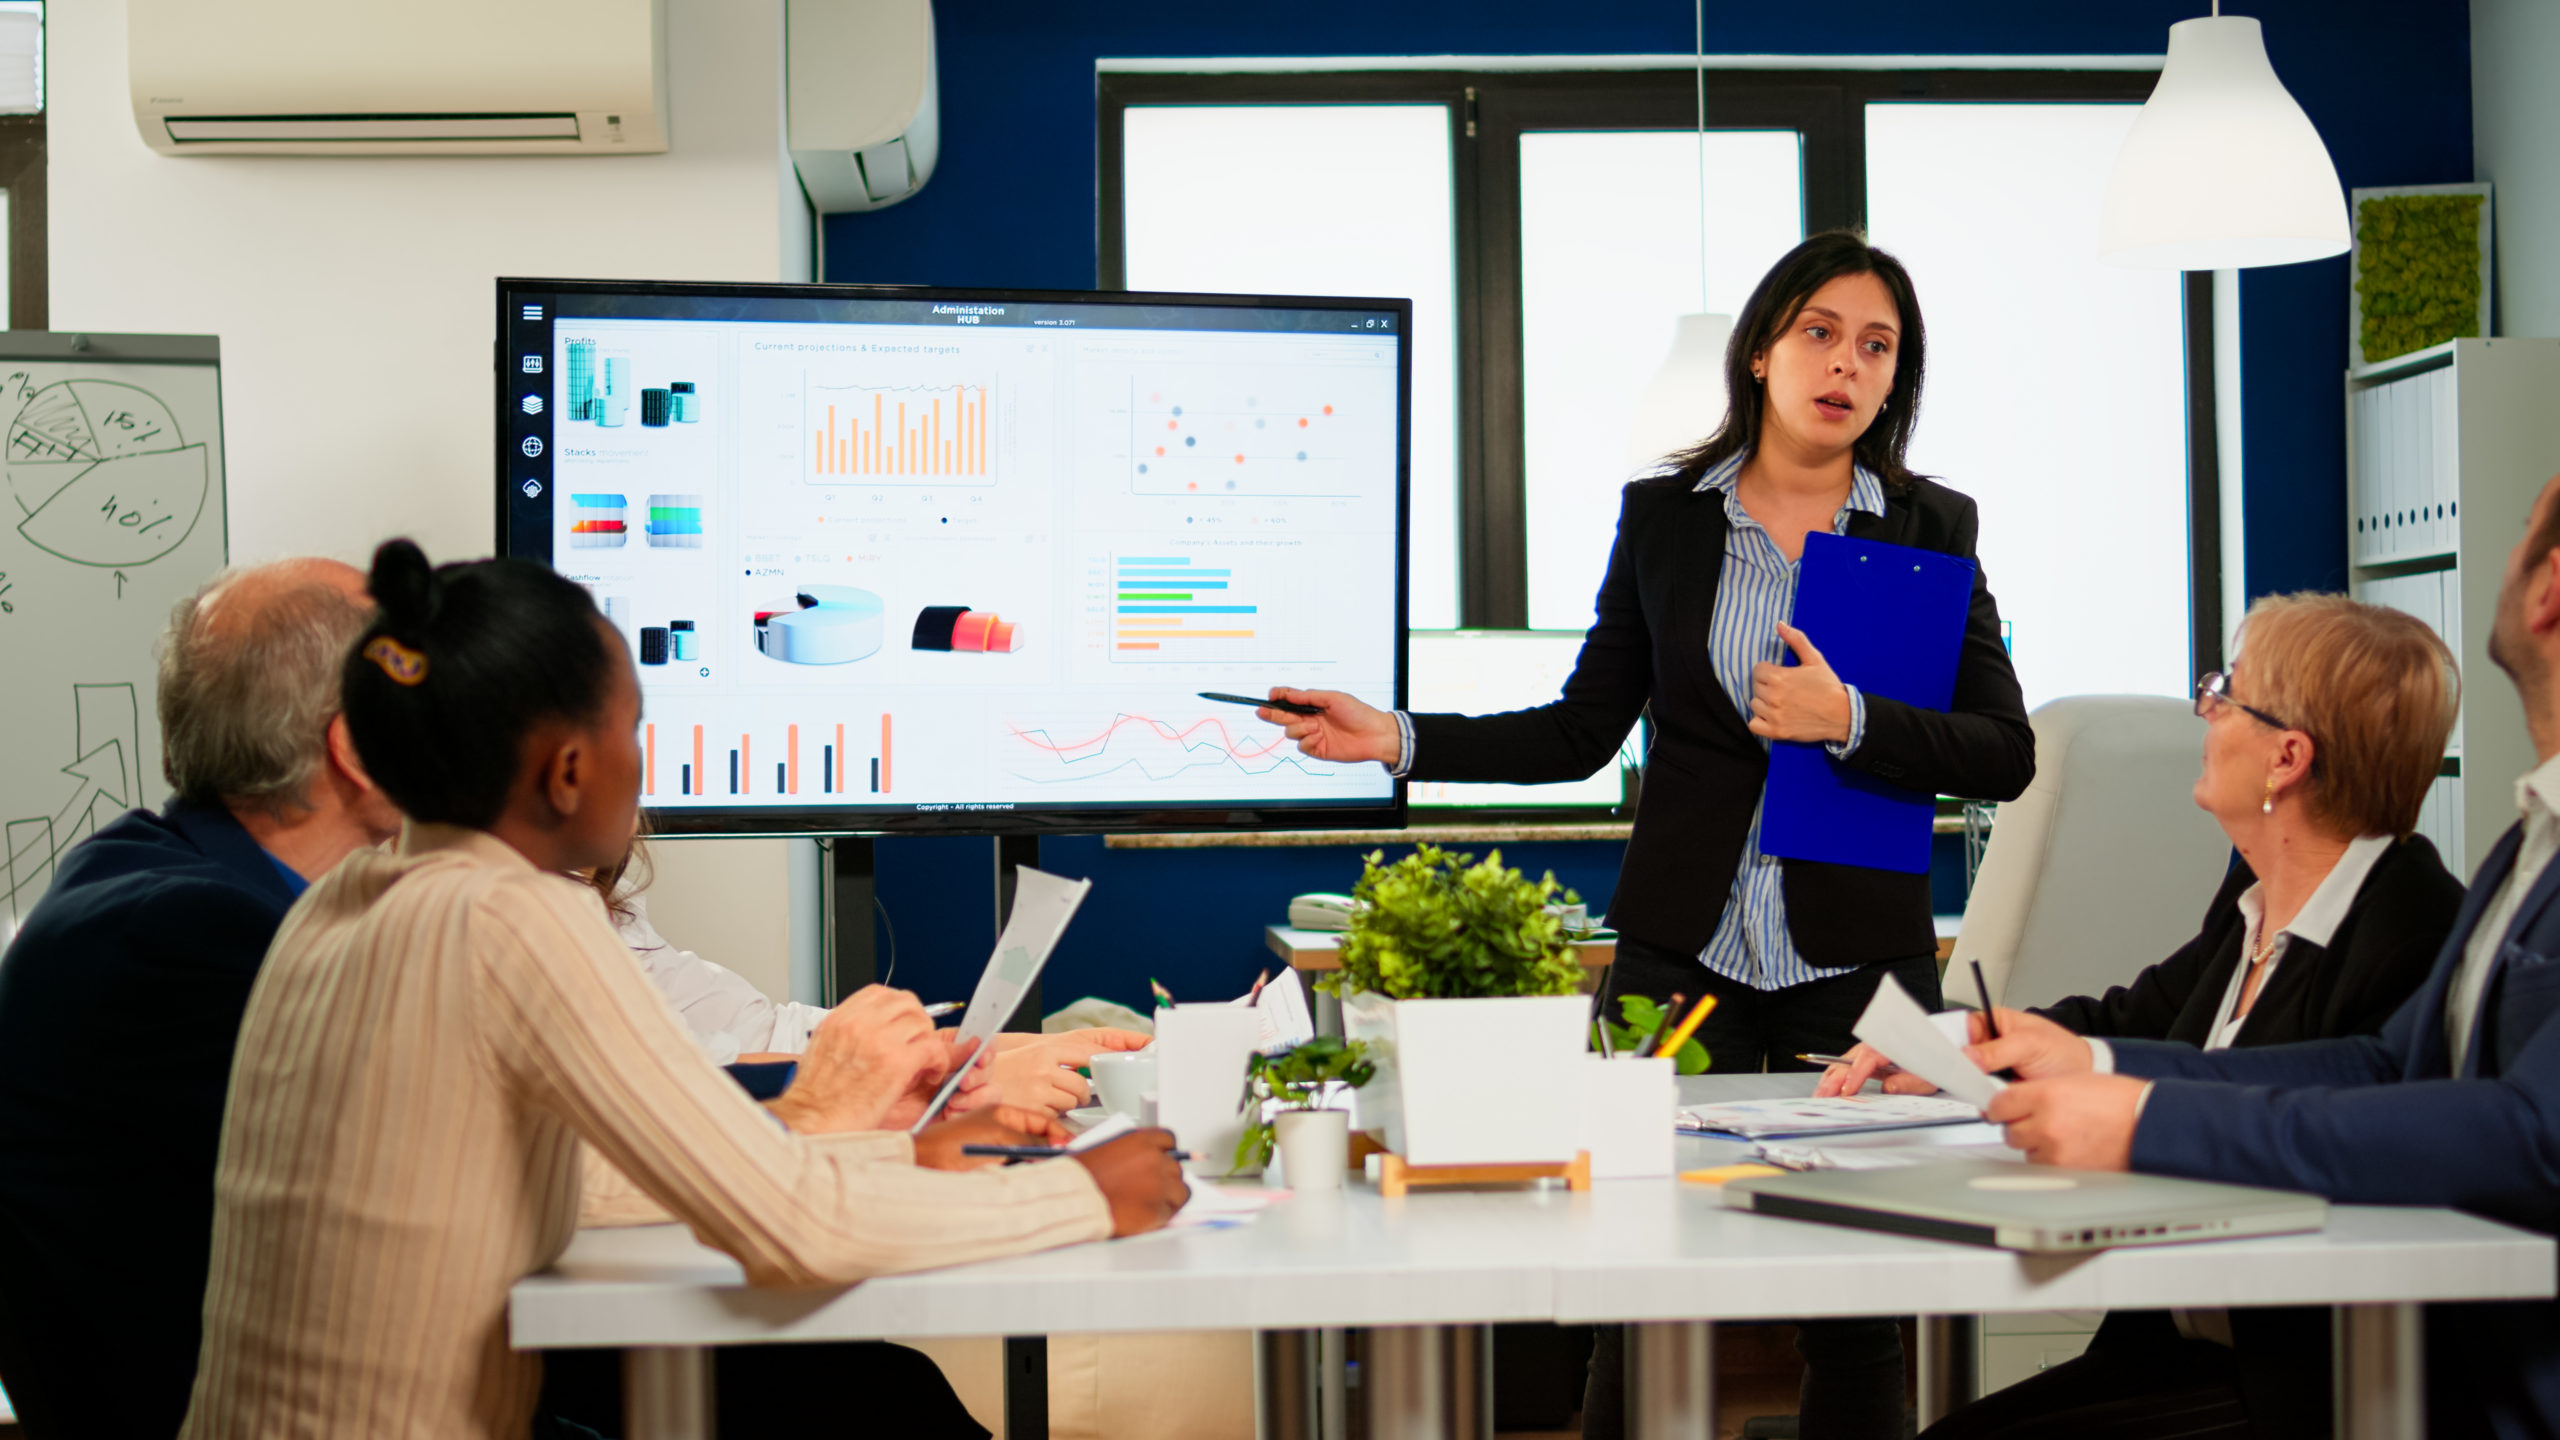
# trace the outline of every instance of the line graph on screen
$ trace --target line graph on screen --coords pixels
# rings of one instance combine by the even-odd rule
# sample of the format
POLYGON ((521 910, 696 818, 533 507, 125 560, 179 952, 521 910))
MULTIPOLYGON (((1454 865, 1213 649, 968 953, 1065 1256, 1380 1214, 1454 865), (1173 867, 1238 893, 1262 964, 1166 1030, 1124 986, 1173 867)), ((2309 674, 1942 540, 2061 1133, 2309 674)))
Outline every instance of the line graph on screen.
POLYGON ((1008 724, 1009 772, 1016 780, 1043 787, 1078 785, 1107 778, 1176 787, 1187 781, 1231 786, 1236 775, 1283 781, 1332 779, 1343 768, 1305 757, 1285 735, 1273 730, 1268 738, 1235 733, 1224 716, 1205 716, 1178 724, 1125 710, 1059 719, 1046 724, 1008 724))

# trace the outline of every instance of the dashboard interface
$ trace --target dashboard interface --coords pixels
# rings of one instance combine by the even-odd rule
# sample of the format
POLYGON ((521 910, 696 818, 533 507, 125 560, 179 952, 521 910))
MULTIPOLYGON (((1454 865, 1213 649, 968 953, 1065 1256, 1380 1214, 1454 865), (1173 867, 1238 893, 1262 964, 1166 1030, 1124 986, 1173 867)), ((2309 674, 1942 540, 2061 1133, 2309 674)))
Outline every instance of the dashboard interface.
POLYGON ((1404 302, 501 281, 499 511, 505 552, 545 561, 589 589, 635 658, 643 689, 643 802, 663 828, 755 831, 1345 823, 1344 811, 1399 811, 1399 789, 1379 765, 1316 762, 1246 708, 1206 701, 1199 691, 1262 693, 1275 682, 1347 690, 1383 706, 1402 703, 1409 308, 1404 302))

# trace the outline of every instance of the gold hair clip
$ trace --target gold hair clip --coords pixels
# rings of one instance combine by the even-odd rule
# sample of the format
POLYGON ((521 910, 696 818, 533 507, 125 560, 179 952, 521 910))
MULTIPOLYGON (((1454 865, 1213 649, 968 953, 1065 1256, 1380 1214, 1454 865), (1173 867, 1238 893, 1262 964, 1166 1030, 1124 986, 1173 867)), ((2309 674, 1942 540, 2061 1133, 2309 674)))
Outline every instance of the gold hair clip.
POLYGON ((394 682, 404 686, 413 687, 423 682, 427 672, 427 659, 423 653, 408 647, 388 636, 379 636, 367 644, 361 653, 375 664, 394 682))

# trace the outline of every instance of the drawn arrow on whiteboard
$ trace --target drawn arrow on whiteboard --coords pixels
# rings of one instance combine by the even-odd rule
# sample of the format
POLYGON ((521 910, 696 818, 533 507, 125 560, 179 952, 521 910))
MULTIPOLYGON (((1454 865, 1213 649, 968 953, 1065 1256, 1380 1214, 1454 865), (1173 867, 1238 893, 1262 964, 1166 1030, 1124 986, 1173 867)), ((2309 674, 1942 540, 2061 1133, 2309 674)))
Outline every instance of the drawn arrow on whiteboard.
POLYGON ((81 783, 72 800, 53 822, 56 837, 68 837, 71 826, 87 813, 98 796, 104 795, 121 809, 125 804, 125 774, 122 741, 111 738, 74 763, 63 768, 61 772, 79 779, 81 783))

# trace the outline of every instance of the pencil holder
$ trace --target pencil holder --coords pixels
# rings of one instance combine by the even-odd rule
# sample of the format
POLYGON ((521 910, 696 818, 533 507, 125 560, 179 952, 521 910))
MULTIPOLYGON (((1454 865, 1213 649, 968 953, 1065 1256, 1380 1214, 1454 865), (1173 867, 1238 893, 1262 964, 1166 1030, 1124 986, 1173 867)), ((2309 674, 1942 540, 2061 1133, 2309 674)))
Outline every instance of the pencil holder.
POLYGON ((1611 1059, 1589 1056, 1582 1069, 1582 1146, 1589 1154, 1593 1179, 1670 1177, 1673 1173, 1677 1099, 1675 1063, 1671 1058, 1611 1059))

